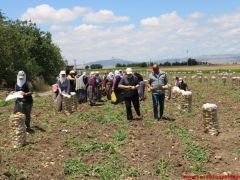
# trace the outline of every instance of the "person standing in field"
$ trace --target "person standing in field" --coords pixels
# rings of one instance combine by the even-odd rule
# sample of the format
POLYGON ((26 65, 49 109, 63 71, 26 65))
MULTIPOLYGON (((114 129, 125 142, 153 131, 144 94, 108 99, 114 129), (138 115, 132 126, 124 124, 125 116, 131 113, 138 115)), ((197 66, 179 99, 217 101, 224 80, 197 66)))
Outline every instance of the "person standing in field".
POLYGON ((73 70, 71 70, 67 77, 70 82, 70 92, 75 92, 75 71, 73 70))
POLYGON ((76 77, 76 85, 75 89, 77 94, 78 99, 78 103, 82 103, 86 101, 86 94, 87 94, 86 92, 88 80, 88 76, 87 78, 86 73, 79 72, 76 77))
POLYGON ((127 114, 127 118, 129 121, 133 120, 133 117, 131 108, 131 104, 133 104, 135 110, 137 115, 138 115, 138 119, 141 119, 140 106, 138 91, 139 83, 138 78, 135 76, 134 76, 131 68, 127 68, 126 71, 126 73, 120 81, 118 87, 124 91, 124 97, 127 114))
POLYGON ((165 72, 159 70, 159 65, 155 64, 152 67, 152 74, 151 72, 149 76, 148 87, 148 91, 152 93, 153 108, 154 118, 156 120, 165 119, 164 115, 163 117, 164 109, 165 91, 163 87, 163 86, 167 85, 167 78, 165 72), (159 107, 160 113, 158 113, 158 105, 159 107))
POLYGON ((66 76, 66 72, 65 71, 61 71, 59 75, 59 80, 57 81, 58 87, 58 94, 56 100, 57 106, 57 110, 59 111, 63 110, 62 109, 63 94, 69 95, 70 91, 70 82, 67 78, 66 76))
POLYGON ((111 71, 107 76, 106 78, 105 85, 105 89, 108 101, 109 100, 111 100, 112 87, 114 75, 111 71))
POLYGON ((23 98, 17 98, 17 100, 15 102, 14 113, 20 112, 24 114, 25 114, 25 123, 27 132, 31 132, 33 131, 30 126, 31 118, 31 112, 33 104, 33 102, 32 93, 29 87, 29 85, 26 79, 26 75, 24 71, 19 71, 17 77, 17 82, 15 85, 15 91, 22 91, 23 98))
POLYGON ((96 79, 96 97, 98 102, 101 102, 102 94, 102 81, 103 81, 101 77, 100 76, 100 75, 98 71, 97 70, 95 75, 96 79))
POLYGON ((96 96, 96 90, 97 86, 96 81, 95 72, 91 72, 88 80, 87 95, 91 106, 95 106, 96 104, 97 97, 96 96))

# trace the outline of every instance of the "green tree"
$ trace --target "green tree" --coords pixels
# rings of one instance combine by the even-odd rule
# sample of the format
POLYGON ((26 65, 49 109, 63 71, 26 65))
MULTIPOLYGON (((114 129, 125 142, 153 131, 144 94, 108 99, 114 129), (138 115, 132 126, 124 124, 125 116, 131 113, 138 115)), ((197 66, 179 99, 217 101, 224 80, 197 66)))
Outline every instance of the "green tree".
POLYGON ((32 80, 34 78, 38 76, 42 76, 46 82, 51 83, 54 81, 59 72, 65 65, 59 49, 52 41, 51 35, 49 32, 45 32, 39 29, 35 24, 30 22, 18 20, 14 21, 7 19, 0 11, 0 70, 0 74, 1 78, 7 81, 8 85, 13 86, 16 80, 16 75, 19 70, 24 70, 27 74, 28 79, 32 80))
POLYGON ((93 64, 89 66, 91 67, 89 68, 94 69, 102 69, 103 68, 101 64, 93 64))

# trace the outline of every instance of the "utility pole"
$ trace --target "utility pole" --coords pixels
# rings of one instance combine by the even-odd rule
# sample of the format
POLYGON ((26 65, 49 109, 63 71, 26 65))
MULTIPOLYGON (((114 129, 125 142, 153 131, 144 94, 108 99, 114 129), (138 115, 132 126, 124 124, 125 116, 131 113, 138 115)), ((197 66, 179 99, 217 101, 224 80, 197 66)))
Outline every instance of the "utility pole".
POLYGON ((189 60, 188 56, 188 52, 189 54, 188 48, 186 52, 187 54, 187 67, 188 65, 188 58, 189 60))
POLYGON ((76 61, 78 60, 74 59, 74 67, 76 70, 77 66, 76 61))

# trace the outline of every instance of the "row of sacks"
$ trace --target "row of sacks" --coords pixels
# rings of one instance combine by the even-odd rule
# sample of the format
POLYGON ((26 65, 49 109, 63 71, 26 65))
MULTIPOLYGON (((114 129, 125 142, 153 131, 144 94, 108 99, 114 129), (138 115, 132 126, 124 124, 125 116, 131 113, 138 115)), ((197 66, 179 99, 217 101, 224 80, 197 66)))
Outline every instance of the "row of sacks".
POLYGON ((177 106, 178 109, 182 112, 191 112, 192 110, 192 92, 190 91, 185 91, 180 89, 179 87, 175 86, 173 87, 172 88, 172 98, 175 102, 177 106))

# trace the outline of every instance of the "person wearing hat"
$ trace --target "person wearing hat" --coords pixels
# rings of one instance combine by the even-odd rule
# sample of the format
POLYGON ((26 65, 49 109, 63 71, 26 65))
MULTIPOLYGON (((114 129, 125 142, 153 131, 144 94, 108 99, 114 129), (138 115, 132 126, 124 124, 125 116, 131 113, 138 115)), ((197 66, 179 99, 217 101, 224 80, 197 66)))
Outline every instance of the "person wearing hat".
POLYGON ((30 91, 29 84, 26 79, 26 75, 24 71, 19 71, 17 77, 17 82, 15 85, 15 91, 22 91, 23 98, 17 98, 16 103, 15 101, 14 113, 20 112, 24 114, 25 114, 25 123, 27 132, 32 132, 32 130, 30 126, 31 118, 31 112, 33 104, 32 92, 30 91))
POLYGON ((148 91, 152 93, 153 108, 154 118, 156 120, 165 119, 165 117, 163 117, 164 109, 165 91, 165 87, 167 84, 167 78, 165 72, 161 71, 159 71, 159 66, 158 64, 154 64, 152 67, 152 74, 151 72, 149 76, 148 87, 148 91), (160 107, 160 115, 158 112, 158 103, 160 107))
POLYGON ((124 91, 124 97, 127 114, 127 118, 129 121, 133 120, 133 117, 131 108, 131 104, 133 104, 135 110, 139 120, 141 118, 140 107, 138 91, 139 83, 138 78, 135 76, 134 76, 131 68, 127 68, 126 71, 126 73, 120 81, 118 87, 124 91))

